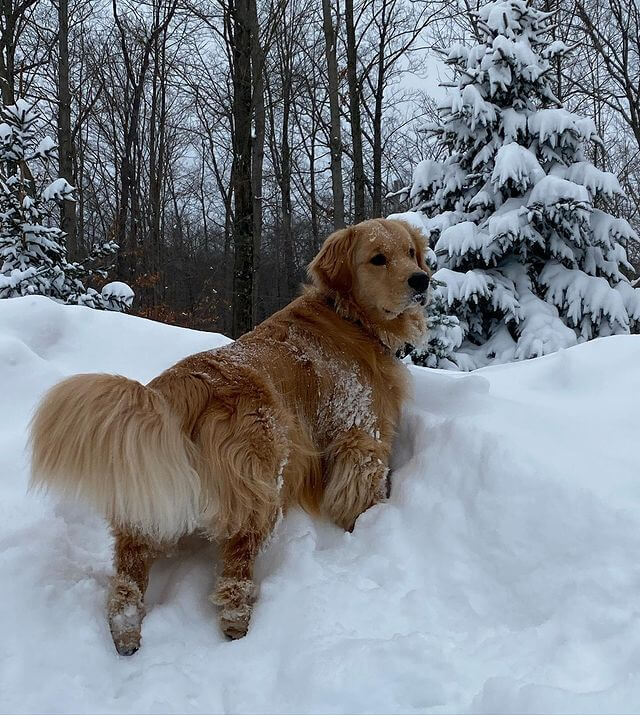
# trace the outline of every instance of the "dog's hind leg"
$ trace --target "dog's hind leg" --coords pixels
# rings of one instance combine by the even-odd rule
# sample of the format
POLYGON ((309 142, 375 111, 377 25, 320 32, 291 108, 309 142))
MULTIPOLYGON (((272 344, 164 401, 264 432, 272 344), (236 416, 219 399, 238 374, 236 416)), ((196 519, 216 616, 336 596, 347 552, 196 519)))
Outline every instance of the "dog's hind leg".
POLYGON ((141 638, 141 624, 145 614, 144 596, 148 583, 150 569, 154 559, 159 553, 155 546, 133 531, 115 528, 115 573, 112 579, 107 609, 108 620, 114 644, 119 655, 131 655, 139 649, 141 638))
POLYGON ((273 531, 282 508, 284 475, 288 454, 286 419, 274 398, 265 387, 261 392, 251 383, 242 384, 239 376, 237 382, 247 394, 233 397, 232 409, 224 409, 222 403, 212 405, 200 429, 196 443, 202 456, 204 495, 209 500, 203 511, 204 529, 208 536, 219 543, 223 568, 215 590, 209 599, 219 607, 219 617, 222 631, 232 639, 246 635, 257 590, 253 581, 253 566, 260 549, 273 531))
POLYGON ((222 631, 230 638, 235 639, 243 637, 247 633, 253 607, 257 594, 257 588, 253 580, 253 569, 256 557, 273 530, 276 518, 267 532, 248 531, 239 533, 221 543, 221 555, 223 563, 223 570, 214 592, 211 596, 211 601, 219 607, 219 620, 222 631))

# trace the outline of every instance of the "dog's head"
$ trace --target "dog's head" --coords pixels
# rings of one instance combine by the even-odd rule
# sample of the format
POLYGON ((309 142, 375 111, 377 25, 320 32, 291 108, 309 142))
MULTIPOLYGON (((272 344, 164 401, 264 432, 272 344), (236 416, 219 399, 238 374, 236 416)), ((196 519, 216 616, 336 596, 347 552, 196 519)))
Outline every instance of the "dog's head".
POLYGON ((398 321, 406 314, 422 316, 421 306, 425 305, 430 278, 430 272, 426 263, 426 243, 420 232, 401 220, 373 219, 335 232, 325 242, 320 251, 309 267, 309 273, 316 286, 336 298, 341 305, 356 307, 360 316, 364 315, 369 323, 379 325, 382 330, 394 330, 391 323, 395 321, 397 328, 401 327, 398 321))
POLYGON ((329 236, 318 254, 309 266, 309 272, 316 286, 337 297, 355 302, 359 308, 373 319, 387 321, 395 318, 417 304, 424 305, 430 280, 430 272, 426 264, 426 242, 418 231, 402 221, 382 219, 373 219, 338 231, 329 236))

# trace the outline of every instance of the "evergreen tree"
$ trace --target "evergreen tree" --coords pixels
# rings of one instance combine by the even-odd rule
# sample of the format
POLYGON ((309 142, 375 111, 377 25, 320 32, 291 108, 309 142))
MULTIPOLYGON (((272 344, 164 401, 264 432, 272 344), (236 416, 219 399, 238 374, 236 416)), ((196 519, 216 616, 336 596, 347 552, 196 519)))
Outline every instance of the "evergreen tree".
MULTIPOLYGON (((436 253, 429 247, 426 258, 433 275, 430 285, 430 297, 427 309, 427 315, 428 333, 424 344, 410 347, 411 361, 416 364, 428 367, 436 367, 453 369, 457 367, 455 360, 455 351, 460 347, 462 340, 462 334, 458 318, 449 314, 448 307, 443 294, 444 285, 435 275, 437 268, 436 253)), ((421 212, 408 211, 389 215, 389 219, 402 221, 410 225, 427 235, 431 232, 433 228, 421 212)), ((399 194, 408 191, 404 188, 399 194)))
POLYGON ((64 179, 46 180, 46 164, 55 154, 55 144, 48 136, 38 140, 40 115, 36 108, 23 100, 19 100, 15 105, 4 107, 0 113, 0 243, 0 298, 38 294, 47 296, 63 302, 113 310, 126 310, 132 303, 133 293, 129 287, 118 283, 106 285, 101 294, 83 284, 84 279, 94 273, 104 276, 106 271, 88 268, 97 260, 114 254, 118 247, 114 242, 107 242, 96 247, 84 263, 69 262, 66 257, 65 234, 54 224, 51 214, 57 202, 73 198, 73 187, 64 179))
MULTIPOLYGON (((600 142, 592 121, 565 110, 554 96, 550 85, 551 61, 570 51, 562 42, 548 40, 552 14, 541 12, 523 0, 490 2, 475 14, 481 40, 470 49, 457 45, 448 53, 447 62, 456 69, 457 83, 439 108, 440 124, 430 128, 447 158, 443 162, 423 161, 416 167, 410 194, 414 208, 422 213, 424 228, 434 246, 439 270, 433 277, 442 284, 434 290, 431 314, 442 328, 447 313, 458 317, 462 345, 447 356, 463 369, 471 369, 495 361, 503 362, 539 356, 595 337, 637 331, 640 321, 640 291, 633 288, 622 270, 632 271, 624 251, 627 240, 638 240, 628 222, 606 212, 613 196, 623 193, 615 176, 594 166, 588 159, 588 145, 600 142)), ((440 362, 446 347, 437 352, 416 355, 419 361, 440 362)))

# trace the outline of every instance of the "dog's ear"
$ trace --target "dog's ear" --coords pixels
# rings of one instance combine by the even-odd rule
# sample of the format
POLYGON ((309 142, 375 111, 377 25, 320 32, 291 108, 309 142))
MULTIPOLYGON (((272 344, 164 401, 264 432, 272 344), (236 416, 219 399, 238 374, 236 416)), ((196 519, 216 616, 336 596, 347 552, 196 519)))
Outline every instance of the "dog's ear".
POLYGON ((328 237, 317 255, 309 265, 308 274, 317 286, 336 293, 343 294, 349 293, 352 287, 353 269, 352 263, 353 257, 353 251, 356 241, 356 232, 354 227, 348 227, 335 232, 328 237))
POLYGON ((427 262, 428 243, 421 231, 406 222, 402 221, 403 225, 408 231, 412 240, 416 254, 416 259, 420 268, 425 272, 432 273, 427 262))

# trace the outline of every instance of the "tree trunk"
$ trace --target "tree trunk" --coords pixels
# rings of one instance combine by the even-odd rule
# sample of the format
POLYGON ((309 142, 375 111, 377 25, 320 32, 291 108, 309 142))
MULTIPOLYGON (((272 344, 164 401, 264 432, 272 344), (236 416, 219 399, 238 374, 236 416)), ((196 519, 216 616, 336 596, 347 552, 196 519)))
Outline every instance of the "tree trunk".
POLYGON ((295 266, 292 227, 291 174, 291 152, 289 138, 289 123, 291 107, 291 84, 293 79, 288 66, 287 73, 283 76, 284 82, 281 151, 281 180, 280 185, 282 200, 282 222, 283 240, 285 251, 285 263, 287 300, 291 300, 295 295, 297 284, 295 277, 295 266))
POLYGON ((373 127, 373 196, 372 213, 373 217, 380 217, 382 214, 382 124, 383 108, 384 86, 384 59, 380 57, 378 84, 376 88, 373 127))
POLYGON ((161 262, 160 258, 162 239, 161 229, 162 209, 162 199, 164 191, 166 143, 166 91, 167 85, 166 62, 166 52, 167 28, 157 36, 154 45, 154 56, 151 99, 151 112, 149 124, 149 197, 148 204, 147 239, 144 243, 144 262, 147 272, 153 276, 148 297, 150 306, 155 307, 159 300, 158 288, 161 262))
POLYGON ((3 105, 7 106, 15 104, 15 53, 16 45, 15 30, 16 18, 13 11, 13 4, 12 0, 0 0, 0 14, 2 25, 0 29, 0 80, 2 99, 3 105))
POLYGON ((318 252, 320 247, 318 214, 316 192, 315 161, 316 149, 315 145, 316 141, 316 133, 315 118, 312 122, 312 135, 310 139, 309 161, 310 179, 310 189, 309 187, 312 239, 312 246, 314 255, 318 252))
POLYGON ((383 3, 380 42, 378 55, 377 78, 374 102, 373 133, 373 181, 372 212, 374 217, 380 217, 382 213, 382 123, 384 92, 386 79, 385 74, 385 49, 387 37, 386 7, 383 3))
MULTIPOLYGON (((334 226, 336 230, 345 226, 343 181, 342 172, 342 148, 340 126, 340 113, 338 89, 338 76, 336 52, 336 32, 333 24, 330 0, 322 0, 323 16, 323 26, 325 41, 325 50, 329 91, 330 115, 330 146, 331 162, 332 188, 334 207, 334 226)), ((339 12, 339 0, 336 5, 339 12)))
MULTIPOLYGON (((69 82, 69 54, 68 43, 69 25, 68 0, 58 0, 58 120, 57 124, 58 140, 59 176, 67 180, 70 184, 75 185, 75 177, 73 176, 74 154, 71 125, 71 98, 69 82)), ((66 234, 67 253, 71 261, 76 260, 79 255, 76 231, 76 202, 68 200, 64 200, 61 207, 61 228, 66 234)))
POLYGON ((253 89, 254 136, 253 140, 251 166, 251 182, 253 201, 253 287, 252 310, 252 325, 258 323, 259 273, 261 252, 263 217, 262 207, 263 203, 263 170, 265 147, 265 115, 264 84, 265 58, 259 35, 260 28, 258 18, 256 0, 251 0, 251 53, 253 89))
POLYGON ((345 16, 347 47, 347 72, 348 80, 352 143, 354 182, 354 222, 359 222, 365 219, 365 178, 363 158, 361 120, 360 107, 360 92, 357 74, 357 57, 353 5, 353 0, 345 0, 345 16))
POLYGON ((252 187, 252 83, 251 60, 251 4, 252 0, 236 0, 230 7, 234 31, 233 64, 233 115, 234 127, 233 138, 234 162, 233 176, 234 206, 233 236, 234 242, 234 268, 232 337, 238 337, 252 328, 253 292, 254 244, 253 200, 252 187))

